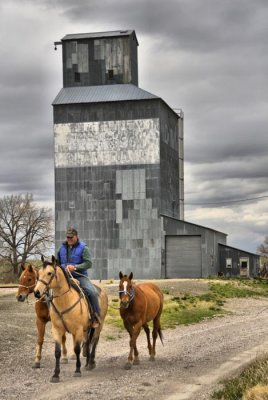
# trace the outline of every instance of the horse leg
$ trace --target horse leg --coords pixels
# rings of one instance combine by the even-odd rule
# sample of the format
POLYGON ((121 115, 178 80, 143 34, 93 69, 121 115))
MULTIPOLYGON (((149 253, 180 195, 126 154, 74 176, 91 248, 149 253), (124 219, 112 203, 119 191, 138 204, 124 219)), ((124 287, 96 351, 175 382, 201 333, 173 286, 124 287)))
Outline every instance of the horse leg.
POLYGON ((156 352, 155 351, 157 335, 159 334, 161 341, 162 341, 161 331, 160 318, 162 310, 161 308, 160 310, 155 318, 153 322, 153 330, 152 334, 153 338, 153 346, 150 358, 151 361, 153 361, 155 360, 155 356, 156 352))
POLYGON ((54 374, 51 379, 50 381, 53 383, 57 383, 59 382, 60 366, 61 349, 61 345, 60 343, 56 341, 55 344, 55 367, 54 374))
POLYGON ((74 377, 80 377, 81 375, 81 364, 80 357, 81 347, 79 342, 75 342, 74 351, 76 355, 76 369, 74 373, 74 377))
POLYGON ((42 347, 44 340, 46 322, 45 322, 40 318, 37 315, 36 317, 37 337, 36 349, 35 356, 35 362, 33 366, 33 368, 40 368, 41 355, 42 351, 42 347))
POLYGON ((152 347, 150 339, 150 331, 149 327, 147 323, 146 322, 143 326, 144 330, 146 334, 148 346, 149 354, 150 356, 152 352, 152 347))
POLYGON ((63 354, 61 359, 61 363, 63 364, 67 364, 68 362, 67 354, 66 341, 66 336, 65 332, 62 336, 62 352, 63 354))
POLYGON ((89 357, 87 363, 87 370, 91 370, 95 368, 96 364, 95 359, 97 345, 99 340, 99 336, 93 339, 93 344, 90 345, 91 350, 89 350, 89 357))
POLYGON ((130 341, 130 350, 127 363, 125 366, 126 369, 130 369, 132 366, 133 362, 134 361, 134 365, 135 364, 139 364, 138 352, 136 344, 137 336, 138 338, 141 328, 141 323, 137 323, 133 328, 133 330, 132 331, 129 327, 130 341), (134 354, 134 360, 133 360, 133 352, 134 354))

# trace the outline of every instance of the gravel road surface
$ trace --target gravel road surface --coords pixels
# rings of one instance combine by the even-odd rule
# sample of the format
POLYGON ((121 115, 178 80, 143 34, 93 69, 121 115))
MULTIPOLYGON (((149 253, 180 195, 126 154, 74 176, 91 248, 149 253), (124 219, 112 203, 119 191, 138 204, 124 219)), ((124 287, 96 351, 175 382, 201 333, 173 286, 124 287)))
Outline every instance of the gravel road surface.
MULTIPOLYGON (((93 371, 82 370, 82 378, 73 377, 76 362, 70 358, 69 363, 61 366, 61 381, 57 384, 49 383, 54 367, 54 344, 50 333, 51 327, 48 323, 43 351, 42 365, 40 369, 32 369, 36 339, 35 328, 34 299, 30 298, 30 304, 16 302, 14 290, 10 290, 0 293, 0 359, 1 381, 0 399, 33 400, 67 399, 72 400, 98 399, 119 400, 145 399, 150 400, 175 400, 179 399, 200 400, 208 400, 213 389, 217 387, 219 379, 236 372, 238 367, 248 362, 265 351, 268 338, 268 301, 264 299, 236 299, 227 301, 225 306, 232 314, 188 326, 182 326, 164 331, 164 347, 158 340, 156 349, 157 353, 155 362, 149 361, 145 333, 141 334, 138 340, 138 348, 140 352, 140 365, 134 366, 129 370, 124 369, 129 347, 128 335, 125 331, 121 333, 109 326, 105 326, 98 346, 96 359, 97 365, 93 371), (235 367, 229 363, 230 360, 240 360, 235 367)), ((207 291, 207 284, 203 281, 178 281, 158 282, 160 286, 172 294, 185 293, 198 294, 207 291)), ((116 285, 110 285, 107 289, 109 295, 116 295, 117 289, 116 285)), ((69 354, 72 354, 71 337, 68 341, 69 354)))

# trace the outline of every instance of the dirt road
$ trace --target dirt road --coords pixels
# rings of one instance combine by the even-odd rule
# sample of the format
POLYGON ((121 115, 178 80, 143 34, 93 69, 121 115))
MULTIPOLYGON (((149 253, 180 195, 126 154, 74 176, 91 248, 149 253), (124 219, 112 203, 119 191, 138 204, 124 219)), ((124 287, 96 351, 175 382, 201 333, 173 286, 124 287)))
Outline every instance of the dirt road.
MULTIPOLYGON (((146 339, 144 333, 140 336, 138 342, 141 364, 129 370, 123 369, 128 353, 128 336, 126 332, 119 333, 106 325, 97 350, 97 368, 92 371, 82 370, 82 378, 73 378, 75 360, 69 360, 69 364, 61 366, 61 382, 57 384, 49 383, 54 366, 54 344, 48 327, 43 351, 42 368, 38 370, 32 369, 35 345, 34 304, 16 303, 14 292, 8 295, 0 296, 0 339, 1 399, 28 400, 32 399, 47 400, 54 399, 83 400, 87 399, 128 400, 136 399, 159 400, 174 400, 187 399, 194 400, 209 399, 209 394, 219 379, 225 375, 233 374, 238 366, 257 356, 263 349, 257 346, 265 343, 268 338, 268 301, 263 299, 235 299, 226 303, 226 307, 233 311, 233 314, 208 320, 198 324, 164 331, 164 348, 158 340, 156 361, 150 363, 146 347, 146 339)), ((205 291, 204 282, 200 281, 201 286, 197 285, 192 292, 205 291)), ((169 282, 171 293, 180 283, 169 282)), ((110 287, 109 294, 116 292, 116 288, 110 287)), ((69 347, 71 355, 71 343, 69 338, 69 347)))

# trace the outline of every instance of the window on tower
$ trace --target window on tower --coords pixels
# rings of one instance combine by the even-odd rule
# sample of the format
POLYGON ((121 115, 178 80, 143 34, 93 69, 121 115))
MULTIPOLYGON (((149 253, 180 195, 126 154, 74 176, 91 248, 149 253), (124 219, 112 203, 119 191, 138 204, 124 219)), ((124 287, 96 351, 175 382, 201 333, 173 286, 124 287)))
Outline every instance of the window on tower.
POLYGON ((74 77, 75 82, 80 82, 80 73, 79 72, 75 72, 74 77))

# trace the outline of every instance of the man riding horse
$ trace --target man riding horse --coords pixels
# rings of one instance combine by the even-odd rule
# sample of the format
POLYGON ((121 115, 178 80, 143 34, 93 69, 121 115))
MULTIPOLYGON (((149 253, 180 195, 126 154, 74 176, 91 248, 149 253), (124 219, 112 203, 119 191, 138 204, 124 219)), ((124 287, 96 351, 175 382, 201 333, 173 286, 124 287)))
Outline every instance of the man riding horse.
POLYGON ((85 243, 79 240, 78 235, 77 229, 71 227, 67 229, 66 236, 66 240, 61 246, 57 253, 58 261, 63 268, 70 272, 73 277, 79 281, 81 287, 85 293, 88 297, 93 310, 92 321, 92 328, 98 328, 100 321, 100 310, 97 291, 93 285, 88 278, 87 270, 92 267, 92 263, 90 254, 89 249, 85 243))

